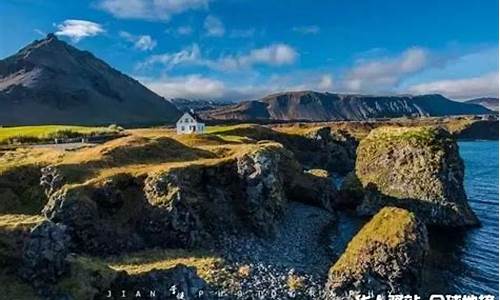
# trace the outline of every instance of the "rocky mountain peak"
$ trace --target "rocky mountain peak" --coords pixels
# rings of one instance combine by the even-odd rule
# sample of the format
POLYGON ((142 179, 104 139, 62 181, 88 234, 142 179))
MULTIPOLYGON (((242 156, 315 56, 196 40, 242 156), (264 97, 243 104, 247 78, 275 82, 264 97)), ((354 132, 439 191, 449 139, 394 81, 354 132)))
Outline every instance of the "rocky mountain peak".
POLYGON ((115 69, 89 52, 81 50, 59 39, 53 34, 48 34, 46 38, 34 41, 11 56, 0 61, 0 101, 5 109, 0 112, 0 125, 55 124, 136 124, 164 122, 174 122, 180 112, 172 104, 148 89, 135 80, 115 69))

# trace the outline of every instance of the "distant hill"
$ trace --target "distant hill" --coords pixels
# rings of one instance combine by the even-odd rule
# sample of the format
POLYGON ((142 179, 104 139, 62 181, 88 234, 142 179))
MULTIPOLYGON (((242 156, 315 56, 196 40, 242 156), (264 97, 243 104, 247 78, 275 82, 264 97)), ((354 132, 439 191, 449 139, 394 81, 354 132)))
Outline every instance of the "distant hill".
POLYGON ((180 98, 175 98, 168 100, 173 104, 181 111, 187 111, 191 109, 198 111, 210 110, 224 106, 234 104, 234 102, 223 101, 207 100, 195 100, 180 98))
POLYGON ((35 41, 15 54, 0 61, 0 125, 64 124, 106 124, 115 123, 124 125, 129 124, 164 123, 174 122, 180 113, 173 104, 151 91, 135 80, 113 68, 87 51, 82 51, 60 40, 54 34, 50 34, 44 39, 35 41))
POLYGON ((480 105, 456 102, 439 95, 403 96, 376 96, 323 93, 308 91, 299 92, 288 92, 270 95, 259 100, 247 101, 207 111, 201 113, 202 117, 207 119, 226 120, 306 120, 316 121, 337 120, 365 120, 375 118, 389 118, 407 116, 421 117, 426 116, 464 115, 471 114, 487 114, 493 112, 480 105))
POLYGON ((478 98, 465 101, 465 103, 481 105, 493 111, 499 111, 499 99, 497 98, 491 98, 486 97, 482 98, 478 98))

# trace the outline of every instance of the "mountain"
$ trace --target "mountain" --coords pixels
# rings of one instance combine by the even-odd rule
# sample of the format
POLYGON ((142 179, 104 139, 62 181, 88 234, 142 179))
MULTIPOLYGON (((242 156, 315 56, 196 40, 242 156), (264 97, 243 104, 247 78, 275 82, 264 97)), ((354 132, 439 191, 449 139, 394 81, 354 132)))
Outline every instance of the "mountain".
POLYGON ((233 104, 234 102, 223 101, 207 100, 194 100, 182 98, 175 98, 168 100, 173 104, 181 111, 188 111, 192 109, 199 112, 199 111, 210 110, 233 104))
POLYGON ((15 54, 0 61, 0 125, 63 124, 108 124, 115 123, 124 125, 129 124, 166 123, 174 122, 180 113, 173 104, 149 90, 137 81, 116 70, 87 51, 81 51, 59 39, 50 33, 45 39, 35 41, 15 54))
POLYGON ((464 103, 481 105, 493 111, 499 111, 499 99, 497 98, 491 98, 485 97, 483 98, 478 98, 465 101, 466 102, 464 103))
POLYGON ((364 120, 374 118, 389 118, 405 116, 434 116, 480 114, 489 114, 491 111, 479 105, 456 102, 439 95, 403 96, 375 96, 322 93, 310 91, 301 91, 299 92, 288 92, 270 95, 259 100, 247 101, 207 111, 201 112, 202 118, 221 120, 310 120, 315 121, 338 120, 364 120))

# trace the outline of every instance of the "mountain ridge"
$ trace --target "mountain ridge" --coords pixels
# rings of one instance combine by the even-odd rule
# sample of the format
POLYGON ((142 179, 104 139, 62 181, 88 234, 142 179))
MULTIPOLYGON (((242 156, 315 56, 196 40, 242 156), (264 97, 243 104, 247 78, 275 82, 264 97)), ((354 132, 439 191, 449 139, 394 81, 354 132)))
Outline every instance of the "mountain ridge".
POLYGON ((70 124, 87 125, 119 123, 117 124, 166 123, 174 122, 180 113, 173 104, 151 91, 134 79, 115 69, 88 51, 82 51, 60 40, 54 34, 50 34, 44 39, 34 41, 14 54, 0 61, 0 103, 4 109, 0 110, 0 125, 70 124))
POLYGON ((312 91, 297 91, 295 92, 286 92, 269 95, 257 100, 246 101, 208 111, 202 112, 202 116, 208 119, 219 120, 265 120, 296 121, 300 120, 321 121, 344 120, 365 120, 369 119, 403 117, 403 116, 416 117, 476 114, 489 114, 493 112, 477 104, 467 104, 453 101, 441 95, 434 94, 424 95, 381 96, 350 94, 323 93, 312 91))
POLYGON ((499 111, 499 100, 498 98, 490 97, 482 97, 480 98, 471 99, 464 102, 466 103, 473 104, 477 104, 485 107, 493 111, 499 111))

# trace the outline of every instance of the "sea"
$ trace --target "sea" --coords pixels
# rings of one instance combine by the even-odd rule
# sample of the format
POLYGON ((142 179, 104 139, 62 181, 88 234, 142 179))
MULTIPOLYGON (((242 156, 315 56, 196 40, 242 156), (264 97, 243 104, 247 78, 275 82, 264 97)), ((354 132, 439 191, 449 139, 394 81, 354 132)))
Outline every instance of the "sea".
MULTIPOLYGON (((473 296, 492 295, 498 300, 499 288, 499 166, 499 141, 459 141, 459 151, 465 165, 465 172, 464 185, 469 203, 481 222, 481 226, 477 228, 442 230, 444 229, 429 228, 430 253, 426 259, 421 290, 419 294, 424 299, 429 299, 431 295, 461 295, 473 296)), ((331 249, 336 256, 340 255, 344 250, 347 244, 367 220, 356 217, 350 213, 344 213, 339 214, 339 227, 332 236, 331 249)))
POLYGON ((424 278, 423 287, 426 293, 433 294, 464 295, 494 295, 498 300, 499 276, 499 149, 499 141, 461 141, 459 145, 460 154, 465 164, 465 173, 464 184, 469 203, 481 222, 481 227, 459 231, 455 230, 431 230, 429 237, 431 248, 431 252, 424 278))

